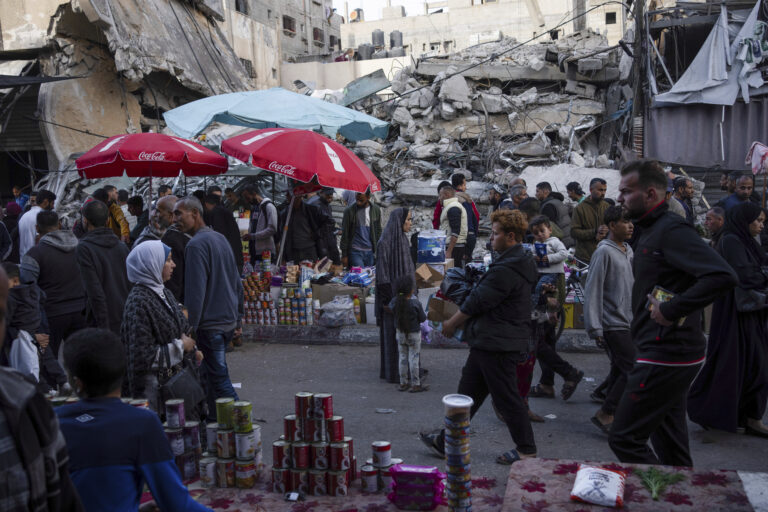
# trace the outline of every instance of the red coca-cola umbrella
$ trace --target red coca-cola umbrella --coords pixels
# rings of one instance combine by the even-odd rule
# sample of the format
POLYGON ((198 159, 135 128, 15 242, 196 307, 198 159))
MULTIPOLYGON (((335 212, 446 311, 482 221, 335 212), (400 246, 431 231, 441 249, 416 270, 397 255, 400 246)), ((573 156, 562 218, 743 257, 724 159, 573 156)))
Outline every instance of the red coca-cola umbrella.
POLYGON ((305 183, 317 183, 318 186, 339 188, 362 193, 369 189, 372 193, 381 190, 380 182, 372 172, 352 151, 321 134, 306 130, 282 128, 270 128, 250 132, 225 140, 221 146, 222 152, 249 164, 290 178, 305 183))
POLYGON ((181 171, 186 176, 201 176, 222 174, 227 171, 228 166, 226 157, 188 140, 159 133, 140 133, 113 136, 97 145, 75 161, 80 175, 85 178, 106 178, 126 175, 130 177, 177 177, 181 171))

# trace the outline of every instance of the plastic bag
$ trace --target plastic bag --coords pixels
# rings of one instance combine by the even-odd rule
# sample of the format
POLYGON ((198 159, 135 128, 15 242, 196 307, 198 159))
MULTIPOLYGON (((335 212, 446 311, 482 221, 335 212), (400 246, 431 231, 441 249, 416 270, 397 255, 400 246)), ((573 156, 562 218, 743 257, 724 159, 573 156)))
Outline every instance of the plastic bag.
POLYGON ((460 306, 472 290, 474 283, 468 279, 465 270, 453 267, 447 270, 444 278, 441 284, 440 289, 443 296, 460 306))
POLYGON ((329 327, 340 327, 346 325, 353 325, 357 324, 354 312, 354 304, 352 299, 348 296, 336 296, 332 301, 328 302, 320 307, 321 314, 318 320, 318 325, 329 327))
POLYGON ((623 498, 626 476, 624 472, 580 464, 571 493, 572 500, 604 506, 619 508, 623 507, 623 498))

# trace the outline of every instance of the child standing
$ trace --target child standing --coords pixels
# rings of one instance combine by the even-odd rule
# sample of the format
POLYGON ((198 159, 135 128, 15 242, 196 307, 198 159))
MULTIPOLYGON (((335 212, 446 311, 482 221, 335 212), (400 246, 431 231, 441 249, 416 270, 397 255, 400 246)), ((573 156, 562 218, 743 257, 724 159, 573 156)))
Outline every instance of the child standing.
POLYGON ((540 215, 531 220, 529 229, 534 238, 534 257, 539 271, 539 279, 534 291, 534 306, 538 303, 542 290, 542 286, 546 284, 557 285, 559 280, 564 278, 564 262, 567 256, 567 250, 564 244, 557 238, 552 235, 551 222, 546 216, 540 215))
POLYGON ((414 296, 416 289, 414 280, 412 276, 402 276, 396 283, 396 295, 389 304, 389 308, 394 312, 398 341, 400 383, 398 387, 398 391, 405 391, 409 388, 408 381, 408 374, 410 369, 411 383, 410 393, 414 393, 429 390, 429 385, 420 385, 419 372, 419 364, 421 337, 420 324, 426 320, 426 315, 420 303, 414 296))

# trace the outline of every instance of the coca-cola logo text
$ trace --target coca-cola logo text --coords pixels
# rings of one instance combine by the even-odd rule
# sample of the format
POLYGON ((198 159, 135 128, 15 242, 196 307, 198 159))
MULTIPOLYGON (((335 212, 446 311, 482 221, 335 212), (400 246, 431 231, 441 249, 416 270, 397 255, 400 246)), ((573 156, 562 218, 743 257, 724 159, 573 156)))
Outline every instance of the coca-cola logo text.
POLYGON ((268 166, 268 170, 292 176, 295 174, 296 167, 288 164, 280 164, 273 160, 268 166))
POLYGON ((139 155, 137 159, 144 161, 161 161, 165 160, 166 152, 156 152, 150 153, 142 151, 139 155))

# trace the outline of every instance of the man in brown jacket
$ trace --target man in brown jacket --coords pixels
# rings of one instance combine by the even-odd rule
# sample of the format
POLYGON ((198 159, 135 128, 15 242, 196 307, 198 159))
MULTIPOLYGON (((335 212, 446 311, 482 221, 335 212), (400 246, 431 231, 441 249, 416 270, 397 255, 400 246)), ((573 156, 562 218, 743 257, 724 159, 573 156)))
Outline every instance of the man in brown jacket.
POLYGON ((574 257, 588 263, 597 247, 598 242, 606 237, 608 233, 608 229, 603 220, 605 210, 611 205, 604 199, 607 188, 606 181, 601 178, 593 178, 590 182, 590 196, 583 200, 574 210, 571 226, 571 236, 576 241, 574 257))
POLYGON ((106 185, 104 188, 108 196, 108 200, 107 204, 110 212, 110 219, 108 225, 113 231, 123 242, 128 243, 130 240, 130 226, 126 219, 118 202, 118 191, 116 187, 112 185, 106 185))

